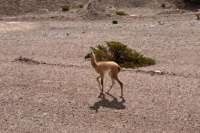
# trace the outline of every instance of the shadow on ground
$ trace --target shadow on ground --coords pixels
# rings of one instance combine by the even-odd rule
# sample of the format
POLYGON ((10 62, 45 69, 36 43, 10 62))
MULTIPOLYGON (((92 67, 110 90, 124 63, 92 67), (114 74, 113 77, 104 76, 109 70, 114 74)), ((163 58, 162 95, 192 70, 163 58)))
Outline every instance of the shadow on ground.
POLYGON ((123 104, 126 102, 124 98, 123 97, 121 101, 118 101, 118 99, 112 95, 108 93, 106 93, 106 96, 107 95, 111 97, 112 99, 111 101, 107 99, 106 100, 105 94, 103 94, 104 93, 100 93, 99 98, 101 98, 101 100, 95 103, 94 104, 93 106, 89 107, 91 110, 96 110, 94 111, 98 112, 99 108, 102 107, 114 109, 121 110, 126 108, 127 107, 123 104))

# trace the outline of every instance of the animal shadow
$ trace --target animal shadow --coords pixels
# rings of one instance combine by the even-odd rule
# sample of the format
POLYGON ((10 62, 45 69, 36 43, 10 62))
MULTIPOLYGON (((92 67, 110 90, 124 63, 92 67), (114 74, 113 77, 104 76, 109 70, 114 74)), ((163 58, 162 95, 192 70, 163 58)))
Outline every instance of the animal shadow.
POLYGON ((113 99, 110 101, 107 99, 106 98, 105 94, 103 94, 104 93, 100 93, 99 97, 97 98, 101 98, 101 100, 95 103, 94 104, 93 106, 89 107, 91 110, 96 110, 94 111, 98 112, 99 108, 102 107, 114 109, 121 110, 126 108, 127 107, 123 104, 126 102, 124 98, 123 97, 121 101, 118 101, 118 99, 112 95, 108 93, 106 93, 106 96, 107 95, 111 97, 113 99))

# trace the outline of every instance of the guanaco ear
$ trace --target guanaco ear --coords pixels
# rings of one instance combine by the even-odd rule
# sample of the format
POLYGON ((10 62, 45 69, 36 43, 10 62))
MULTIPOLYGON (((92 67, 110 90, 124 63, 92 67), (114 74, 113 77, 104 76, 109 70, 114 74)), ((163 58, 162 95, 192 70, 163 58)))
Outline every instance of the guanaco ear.
POLYGON ((93 51, 90 53, 91 57, 93 56, 94 52, 93 51))

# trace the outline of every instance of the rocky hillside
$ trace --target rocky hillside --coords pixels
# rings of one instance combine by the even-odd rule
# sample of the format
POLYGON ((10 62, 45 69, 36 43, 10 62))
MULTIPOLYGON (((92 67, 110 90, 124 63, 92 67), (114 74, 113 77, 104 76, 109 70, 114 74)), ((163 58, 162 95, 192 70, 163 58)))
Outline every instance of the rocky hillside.
POLYGON ((136 8, 142 8, 157 9, 161 8, 161 3, 166 3, 166 8, 172 8, 183 7, 183 0, 150 0, 152 1, 146 0, 0 0, 0 16, 11 16, 22 15, 28 13, 39 13, 42 11, 48 11, 53 12, 61 10, 60 6, 65 5, 69 5, 74 14, 75 13, 79 11, 76 9, 80 9, 79 5, 83 3, 84 7, 81 12, 83 12, 90 15, 103 14, 108 14, 112 11, 114 10, 127 8, 131 9, 136 8))

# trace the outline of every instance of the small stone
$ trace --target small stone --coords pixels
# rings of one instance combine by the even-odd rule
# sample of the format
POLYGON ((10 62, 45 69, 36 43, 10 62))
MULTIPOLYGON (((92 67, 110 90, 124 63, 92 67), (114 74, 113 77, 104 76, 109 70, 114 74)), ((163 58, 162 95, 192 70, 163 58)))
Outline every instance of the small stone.
POLYGON ((156 74, 160 74, 160 75, 165 73, 161 72, 163 71, 157 70, 153 72, 156 74))
POLYGON ((45 112, 40 116, 43 117, 49 115, 47 114, 49 113, 45 112))
POLYGON ((118 21, 117 20, 113 20, 112 23, 114 24, 118 24, 118 21))
POLYGON ((47 9, 41 9, 37 12, 40 14, 45 14, 49 13, 49 10, 47 9))

